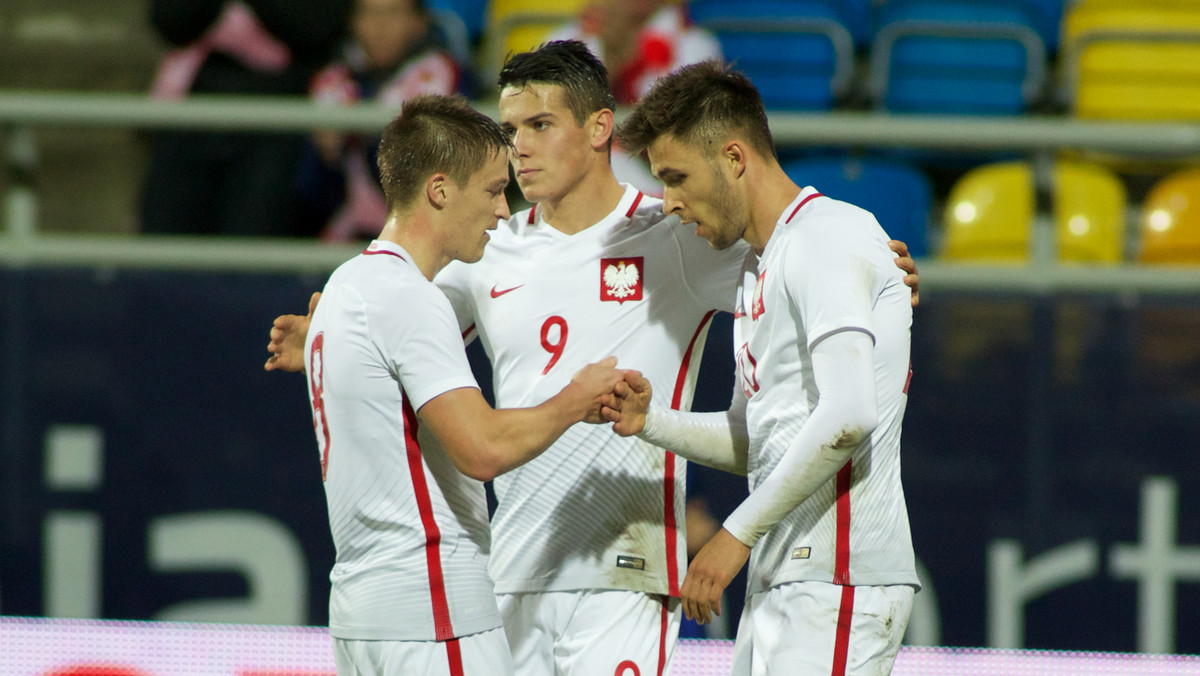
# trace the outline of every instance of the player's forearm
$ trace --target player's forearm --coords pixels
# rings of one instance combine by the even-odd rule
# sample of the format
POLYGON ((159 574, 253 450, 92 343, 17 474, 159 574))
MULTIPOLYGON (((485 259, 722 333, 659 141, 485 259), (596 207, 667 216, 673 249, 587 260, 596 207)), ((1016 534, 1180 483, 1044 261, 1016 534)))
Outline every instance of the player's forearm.
POLYGON ((740 541, 751 547, 772 527, 834 477, 862 443, 868 439, 878 423, 877 405, 871 340, 865 333, 849 332, 845 335, 832 337, 825 349, 815 347, 813 355, 814 372, 821 395, 816 406, 777 464, 724 523, 724 527, 740 541))
POLYGON ((482 435, 468 461, 467 467, 460 467, 460 471, 481 481, 489 481, 528 462, 546 450, 571 424, 563 414, 544 405, 540 407, 517 409, 503 409, 492 411, 480 426, 482 435))
POLYGON ((725 521, 724 527, 740 541, 751 547, 773 526, 835 476, 839 469, 844 466, 871 428, 865 421, 853 421, 850 417, 836 416, 819 416, 820 410, 815 412, 774 470, 725 521))
POLYGON ((536 407, 512 409, 499 409, 491 412, 487 433, 489 450, 484 456, 485 469, 494 476, 510 471, 528 462, 546 450, 572 425, 585 419, 592 408, 599 408, 579 387, 571 383, 562 391, 536 407))
POLYGON ((746 475, 748 439, 744 418, 739 409, 712 413, 691 413, 654 406, 647 412, 645 427, 637 436, 646 441, 681 456, 690 461, 743 476, 746 475))

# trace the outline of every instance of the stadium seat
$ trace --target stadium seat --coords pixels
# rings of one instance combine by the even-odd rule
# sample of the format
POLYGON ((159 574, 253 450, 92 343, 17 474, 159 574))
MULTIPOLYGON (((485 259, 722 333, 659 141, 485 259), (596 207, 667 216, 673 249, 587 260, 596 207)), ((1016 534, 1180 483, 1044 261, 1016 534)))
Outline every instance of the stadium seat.
POLYGON ((878 26, 870 51, 868 89, 877 106, 893 112, 1008 115, 1021 114, 1043 97, 1047 67, 1046 46, 1038 29, 1043 23, 1034 3, 1014 0, 983 2, 976 0, 897 0, 883 5, 878 16, 878 26))
POLYGON ((944 237, 941 257, 948 260, 985 260, 999 262, 1023 262, 1028 259, 1031 223, 1033 219, 1035 203, 1032 188, 1032 174, 1027 163, 1012 162, 985 165, 968 172, 953 186, 948 196, 944 218, 944 237))
POLYGON ((702 23, 717 18, 794 18, 821 17, 835 21, 847 29, 856 45, 862 47, 870 42, 872 29, 872 0, 691 0, 688 4, 689 12, 694 20, 702 23))
POLYGON ((806 110, 826 110, 848 92, 854 65, 855 36, 851 29, 865 33, 867 12, 861 1, 812 0, 695 0, 689 6, 691 15, 697 24, 713 32, 720 42, 725 59, 734 63, 757 87, 767 109, 806 110))
POLYGON ((1064 0, 879 0, 874 3, 876 11, 872 21, 875 29, 899 17, 911 18, 916 14, 925 15, 931 12, 957 12, 952 20, 995 21, 998 15, 990 12, 1001 12, 1000 20, 1020 23, 1033 29, 1042 40, 1048 51, 1056 49, 1061 29, 1064 0), (983 16, 977 15, 980 11, 985 12, 983 16), (956 6, 960 9, 953 9, 947 7, 956 6))
MULTIPOLYGON (((948 260, 962 260, 1022 263, 1030 261, 1032 229, 1037 207, 1033 168, 1026 162, 1007 162, 985 165, 968 172, 953 186, 946 204, 942 257, 948 260)), ((1052 207, 1057 258, 1063 262, 1117 263, 1124 259, 1126 196, 1124 186, 1116 176, 1100 166, 1082 162, 1059 160, 1053 168, 1052 207)))
POLYGON ((930 180, 920 169, 908 164, 877 158, 829 157, 797 160, 784 163, 783 168, 792 179, 801 185, 811 185, 827 196, 851 203, 872 212, 890 237, 905 241, 913 257, 924 257, 928 252, 928 227, 932 210, 933 192, 930 180))
POLYGON ((1090 119, 1152 120, 1200 120, 1200 4, 1192 0, 1143 0, 1137 3, 1112 0, 1087 0, 1071 6, 1064 19, 1061 39, 1064 86, 1068 107, 1077 116, 1090 119))
POLYGON ((466 67, 470 65, 473 59, 471 38, 468 25, 457 12, 449 9, 430 7, 428 11, 432 20, 434 30, 439 33, 439 37, 458 64, 466 67))
MULTIPOLYGON (((1065 0, 1025 0, 1026 4, 1030 6, 1034 17, 1035 28, 1042 39, 1048 51, 1053 53, 1058 48, 1064 9, 1065 0)), ((989 0, 980 0, 985 2, 989 0)))
POLYGON ((1118 263, 1124 260, 1126 232, 1126 191, 1120 179, 1110 171, 1091 163, 1060 160, 1055 167, 1054 213, 1058 260, 1065 262, 1118 263))
POLYGON ((484 18, 487 13, 488 0, 426 0, 426 6, 436 15, 444 17, 448 14, 453 14, 462 25, 466 32, 468 40, 472 43, 482 37, 484 26, 484 18))
POLYGON ((1175 172, 1159 180, 1147 194, 1143 202, 1140 221, 1138 260, 1145 263, 1200 263, 1200 169, 1192 168, 1175 172))
POLYGON ((486 39, 489 45, 486 68, 488 75, 498 73, 507 55, 533 49, 542 43, 550 32, 560 25, 576 18, 584 4, 584 0, 489 0, 486 39))

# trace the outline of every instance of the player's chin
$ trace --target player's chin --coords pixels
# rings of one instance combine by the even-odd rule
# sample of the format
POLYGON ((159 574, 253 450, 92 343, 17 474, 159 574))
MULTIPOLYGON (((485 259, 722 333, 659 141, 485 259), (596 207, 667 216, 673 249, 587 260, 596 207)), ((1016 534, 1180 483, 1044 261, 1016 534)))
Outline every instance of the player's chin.
POLYGON ((696 236, 703 239, 714 249, 719 250, 723 248, 718 244, 717 234, 702 228, 701 226, 697 225, 695 232, 696 236))
POLYGON ((547 186, 539 183, 531 178, 527 177, 523 179, 518 178, 517 183, 526 201, 534 203, 540 203, 551 199, 553 191, 547 186))
POLYGON ((731 238, 725 233, 718 231, 706 231, 702 233, 698 229, 697 234, 704 238, 713 249, 718 250, 725 250, 732 246, 737 241, 731 238))
POLYGON ((486 245, 489 240, 488 236, 485 234, 476 248, 472 251, 468 252, 458 259, 465 263, 474 263, 479 261, 483 256, 486 245))

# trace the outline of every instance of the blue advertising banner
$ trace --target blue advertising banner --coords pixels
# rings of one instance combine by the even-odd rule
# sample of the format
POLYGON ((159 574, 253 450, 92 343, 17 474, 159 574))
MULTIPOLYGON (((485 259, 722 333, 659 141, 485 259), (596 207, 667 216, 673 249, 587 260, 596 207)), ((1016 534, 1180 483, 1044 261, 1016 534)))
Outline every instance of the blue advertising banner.
MULTIPOLYGON (((325 276, 32 267, 0 270, 0 454, 0 614, 319 625, 327 621, 328 572, 333 560, 315 443, 302 375, 263 372, 268 327, 276 314, 302 311, 325 276)), ((1200 653, 1200 315, 1200 303, 1084 297, 926 296, 914 323, 914 374, 904 432, 904 480, 924 588, 918 596, 907 640, 913 644, 1200 653)), ((728 317, 712 328, 697 407, 712 409, 727 404, 731 389, 728 317)), ((691 488, 720 519, 744 493, 743 479, 696 471, 691 488)))

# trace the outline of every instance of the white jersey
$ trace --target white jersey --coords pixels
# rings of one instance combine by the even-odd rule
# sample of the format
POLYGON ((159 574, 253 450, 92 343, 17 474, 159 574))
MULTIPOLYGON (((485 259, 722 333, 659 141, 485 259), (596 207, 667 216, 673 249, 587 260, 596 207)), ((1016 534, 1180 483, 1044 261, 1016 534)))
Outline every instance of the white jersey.
POLYGON ((336 558, 331 574, 330 634, 339 639, 380 640, 443 640, 497 628, 502 623, 485 565, 489 547, 488 516, 482 483, 462 475, 439 447, 419 435, 416 411, 433 398, 452 389, 477 386, 463 350, 452 311, 443 294, 421 274, 401 246, 376 240, 364 253, 339 267, 328 280, 308 333, 305 358, 336 558))
MULTIPOLYGON (((559 391, 582 365, 616 354, 619 368, 639 369, 653 382, 655 403, 681 409, 690 408, 697 368, 714 310, 729 310, 747 248, 717 252, 675 218, 662 215, 661 202, 628 187, 617 208, 599 223, 570 236, 543 222, 537 208, 518 213, 494 231, 481 261, 471 265, 452 263, 434 280, 447 294, 469 339, 476 330, 493 365, 497 407, 535 406, 559 391)), ((616 436, 609 426, 580 423, 572 427, 542 455, 495 480, 498 508, 492 519, 493 552, 490 569, 499 593, 610 589, 677 595, 686 554, 683 532, 685 461, 637 439, 616 436)))
POLYGON ((857 448, 839 473, 766 533, 752 551, 747 590, 748 595, 785 582, 811 580, 847 585, 918 584, 906 507, 900 479, 900 434, 907 397, 911 319, 910 292, 887 244, 888 237, 868 211, 822 196, 809 186, 786 208, 758 261, 749 260, 738 290, 734 343, 737 354, 738 380, 748 401, 746 415, 750 442, 748 477, 751 492, 766 479, 807 420, 819 399, 812 371, 811 347, 820 339, 840 330, 861 330, 873 337, 879 422, 870 439, 857 448))

